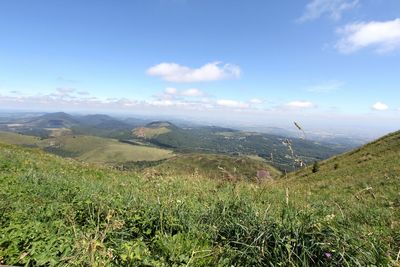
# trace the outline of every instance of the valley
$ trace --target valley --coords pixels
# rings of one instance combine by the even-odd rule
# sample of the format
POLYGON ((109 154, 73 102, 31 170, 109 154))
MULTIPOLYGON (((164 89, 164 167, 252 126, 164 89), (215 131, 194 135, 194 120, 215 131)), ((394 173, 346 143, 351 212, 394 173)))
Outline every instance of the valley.
POLYGON ((352 148, 350 144, 339 145, 298 138, 290 138, 283 136, 253 132, 248 132, 227 128, 212 126, 204 126, 180 127, 168 121, 155 121, 151 122, 141 119, 119 119, 104 115, 72 115, 61 112, 32 116, 22 116, 3 121, 0 125, 0 136, 5 143, 16 144, 32 147, 38 147, 48 152, 63 156, 70 157, 90 162, 119 165, 131 162, 152 161, 159 161, 173 156, 194 153, 205 153, 238 156, 252 156, 261 158, 267 163, 284 172, 289 172, 316 161, 322 160, 352 148))

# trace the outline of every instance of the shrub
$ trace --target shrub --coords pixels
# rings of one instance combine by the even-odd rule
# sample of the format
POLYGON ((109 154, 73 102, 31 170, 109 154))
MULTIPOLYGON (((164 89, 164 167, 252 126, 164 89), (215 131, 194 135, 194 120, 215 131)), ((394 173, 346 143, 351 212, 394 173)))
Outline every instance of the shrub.
POLYGON ((339 168, 339 164, 337 163, 334 164, 334 169, 337 170, 339 168))
POLYGON ((312 172, 315 173, 319 171, 320 167, 318 162, 316 161, 315 161, 312 168, 312 172))

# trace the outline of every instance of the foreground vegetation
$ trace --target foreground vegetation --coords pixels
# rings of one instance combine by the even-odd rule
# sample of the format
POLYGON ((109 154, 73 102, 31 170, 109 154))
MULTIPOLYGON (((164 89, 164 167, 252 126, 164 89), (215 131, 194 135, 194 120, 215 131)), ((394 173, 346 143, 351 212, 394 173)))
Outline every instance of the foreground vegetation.
POLYGON ((0 264, 25 265, 91 265, 95 266, 122 265, 145 266, 317 266, 335 266, 398 265, 398 254, 400 246, 400 133, 396 133, 363 148, 322 163, 316 173, 309 168, 284 178, 259 184, 240 180, 233 182, 217 179, 209 179, 200 174, 151 176, 97 167, 50 155, 37 150, 24 149, 8 145, 0 145, 0 243, 0 264))
POLYGON ((281 176, 281 172, 267 163, 261 158, 241 156, 232 156, 219 154, 201 153, 189 153, 176 156, 161 162, 161 163, 153 167, 144 169, 144 174, 149 173, 153 175, 166 176, 184 176, 188 174, 195 174, 201 177, 205 177, 209 179, 221 179, 227 181, 247 181, 260 182, 264 180, 278 178, 281 176))

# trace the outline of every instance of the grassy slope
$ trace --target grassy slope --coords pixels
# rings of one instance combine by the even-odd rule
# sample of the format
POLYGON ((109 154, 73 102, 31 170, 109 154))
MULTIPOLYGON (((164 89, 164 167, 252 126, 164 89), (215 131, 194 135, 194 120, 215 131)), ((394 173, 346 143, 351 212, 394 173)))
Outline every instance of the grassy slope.
POLYGON ((153 168, 151 168, 147 171, 153 170, 160 173, 162 175, 173 175, 184 176, 184 175, 197 173, 198 175, 212 179, 218 179, 223 178, 227 180, 242 180, 257 181, 257 171, 264 170, 268 171, 272 178, 277 178, 282 174, 278 170, 266 163, 260 160, 257 160, 246 157, 231 156, 214 154, 208 154, 194 153, 192 154, 185 154, 174 157, 165 161, 159 165, 153 168))
POLYGON ((75 136, 69 135, 53 138, 41 140, 39 138, 20 134, 4 132, 0 132, 0 142, 4 143, 31 146, 36 146, 44 149, 49 152, 65 156, 72 157, 89 162, 110 163, 133 161, 154 161, 168 158, 173 156, 173 154, 170 150, 144 146, 138 146, 119 142, 114 139, 80 135, 75 136), (53 147, 50 146, 52 143, 53 147))
POLYGON ((67 136, 59 139, 61 146, 64 150, 78 153, 78 159, 88 162, 100 162, 114 163, 130 161, 149 161, 165 159, 173 156, 172 152, 169 150, 143 146, 137 146, 119 142, 113 139, 90 136, 75 136, 77 137, 67 136))
POLYGON ((0 263, 17 265, 24 264, 111 265, 174 266, 264 266, 268 265, 299 266, 337 266, 394 265, 400 245, 400 194, 400 171, 399 166, 400 134, 396 133, 361 149, 322 163, 319 172, 313 174, 307 169, 287 178, 261 185, 243 182, 231 183, 208 179, 195 174, 187 175, 184 179, 174 176, 156 177, 142 177, 132 173, 97 168, 52 156, 39 151, 23 149, 0 144, 0 263), (334 163, 339 163, 338 168, 334 169, 334 163))
POLYGON ((15 133, 7 132, 0 131, 0 142, 2 143, 20 145, 25 145, 27 146, 32 145, 32 146, 37 144, 40 139, 38 137, 23 135, 15 133))
POLYGON ((143 138, 148 139, 155 137, 159 135, 164 134, 170 132, 170 129, 166 127, 151 128, 143 127, 138 127, 140 128, 135 128, 132 132, 132 133, 134 136, 143 138))
POLYGON ((115 141, 114 143, 109 143, 105 146, 98 148, 79 156, 79 160, 80 159, 87 162, 102 162, 115 163, 131 161, 131 162, 140 161, 156 161, 172 157, 174 154, 169 150, 152 147, 132 145, 128 145, 124 143, 120 143, 115 141))
MULTIPOLYGON (((334 199, 340 197, 338 201, 343 202, 344 205, 353 204, 358 207, 365 208, 365 205, 372 205, 378 209, 384 210, 391 214, 400 216, 398 208, 400 205, 400 186, 399 182, 400 166, 400 132, 396 132, 363 147, 325 161, 321 162, 319 171, 313 174, 311 166, 291 175, 281 183, 302 194, 307 191, 307 196, 302 197, 308 202, 312 202, 316 198, 334 199)), ((392 220, 381 223, 396 223, 392 220)), ((369 213, 365 211, 365 216, 369 213)), ((400 223, 398 219, 397 224, 400 223)))
POLYGON ((359 236, 366 239, 373 237, 385 244, 391 244, 391 250, 398 252, 400 247, 400 132, 395 132, 363 147, 322 162, 318 172, 313 173, 311 166, 291 175, 286 179, 279 182, 275 187, 281 189, 288 188, 291 202, 300 207, 313 209, 320 204, 325 205, 332 213, 341 218, 350 220, 351 224, 343 226, 354 230, 359 236))
POLYGON ((91 136, 64 136, 54 139, 46 139, 42 141, 41 146, 42 147, 48 146, 52 143, 64 150, 69 152, 73 152, 80 156, 84 154, 97 148, 103 147, 107 145, 107 144, 113 140, 99 137, 91 136))

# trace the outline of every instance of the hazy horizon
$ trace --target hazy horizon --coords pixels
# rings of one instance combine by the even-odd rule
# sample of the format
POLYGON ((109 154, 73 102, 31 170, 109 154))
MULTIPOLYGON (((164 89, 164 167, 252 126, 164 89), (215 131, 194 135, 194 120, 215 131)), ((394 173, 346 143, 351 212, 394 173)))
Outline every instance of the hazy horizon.
MULTIPOLYGON (((207 116, 203 117, 199 116, 192 116, 189 114, 183 115, 148 113, 133 113, 98 111, 54 110, 30 110, 0 109, 0 117, 8 118, 8 115, 38 114, 64 112, 73 115, 83 116, 86 115, 107 115, 121 120, 130 118, 135 119, 143 119, 151 121, 168 121, 184 123, 190 125, 204 125, 225 127, 229 128, 259 132, 264 132, 268 133, 275 128, 282 131, 281 135, 287 134, 302 137, 302 133, 300 133, 294 124, 295 121, 304 128, 307 133, 312 134, 314 138, 316 137, 339 136, 337 137, 355 138, 359 141, 367 142, 387 134, 399 130, 395 125, 385 125, 388 127, 372 128, 366 124, 357 126, 338 122, 334 122, 326 120, 325 122, 319 121, 315 123, 303 123, 303 120, 293 119, 282 120, 282 118, 270 119, 261 119, 257 122, 250 122, 244 118, 230 118, 222 119, 217 117, 211 118, 207 116)), ((364 118, 366 122, 369 118, 364 118)), ((386 124, 383 120, 382 125, 386 124)))

